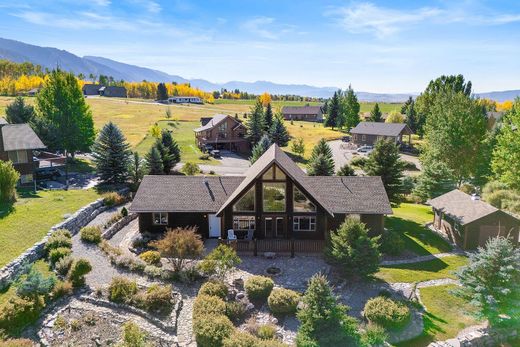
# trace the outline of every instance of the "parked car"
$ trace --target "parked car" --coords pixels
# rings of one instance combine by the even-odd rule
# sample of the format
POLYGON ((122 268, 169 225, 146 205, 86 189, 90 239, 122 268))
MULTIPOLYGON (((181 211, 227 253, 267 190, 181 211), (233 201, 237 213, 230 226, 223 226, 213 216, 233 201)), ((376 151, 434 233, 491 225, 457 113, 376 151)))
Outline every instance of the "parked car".
POLYGON ((372 151, 373 150, 373 146, 365 145, 362 146, 357 149, 357 152, 362 153, 368 153, 372 151))
POLYGON ((210 155, 215 158, 221 158, 221 155, 219 150, 212 150, 211 152, 210 150, 210 155))
POLYGON ((343 136, 341 140, 344 142, 349 142, 351 141, 351 137, 349 136, 343 136))
POLYGON ((43 168, 39 168, 35 170, 34 174, 37 181, 46 180, 55 180, 58 178, 63 176, 61 172, 58 168, 52 167, 47 167, 43 168))

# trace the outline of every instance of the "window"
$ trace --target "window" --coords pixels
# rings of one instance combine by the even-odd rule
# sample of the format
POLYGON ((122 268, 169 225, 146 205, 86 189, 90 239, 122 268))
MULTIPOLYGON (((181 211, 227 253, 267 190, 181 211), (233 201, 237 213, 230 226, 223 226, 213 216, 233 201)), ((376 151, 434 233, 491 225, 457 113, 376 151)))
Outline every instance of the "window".
POLYGON ((362 141, 365 141, 366 139, 366 135, 362 135, 362 141))
POLYGON ((286 176, 284 172, 278 167, 275 165, 273 165, 266 171, 262 177, 263 180, 271 180, 284 181, 286 180, 286 176))
POLYGON ((285 173, 277 166, 275 166, 275 180, 285 181, 286 177, 285 173))
POLYGON ((315 231, 316 229, 316 217, 312 216, 294 216, 293 219, 293 227, 294 231, 315 231))
POLYGON ((168 213, 166 212, 157 212, 153 213, 153 224, 156 225, 167 225, 168 223, 168 213))
POLYGON ((272 166, 263 174, 262 179, 265 180, 273 180, 274 178, 274 166, 272 166))
POLYGON ((234 216, 233 219, 233 229, 236 230, 254 230, 255 228, 255 217, 253 216, 234 216))
POLYGON ((278 183, 270 182, 268 183, 263 183, 263 208, 264 212, 284 212, 286 203, 286 188, 285 183, 278 183))
POLYGON ((8 154, 9 160, 10 160, 15 164, 28 163, 27 151, 25 150, 18 150, 16 151, 9 151, 8 154))
POLYGON ((24 184, 28 183, 33 182, 33 175, 31 174, 24 174, 26 175, 21 175, 20 178, 21 183, 24 184))
POLYGON ((293 210, 296 212, 314 212, 316 211, 316 207, 299 189, 295 186, 294 185, 293 192, 293 210))
POLYGON ((250 190, 243 195, 233 206, 233 211, 238 212, 254 212, 255 210, 255 186, 253 186, 250 190))
POLYGON ((219 133, 220 136, 225 138, 227 135, 227 121, 225 121, 220 124, 219 125, 218 129, 219 133))
POLYGON ((357 140, 357 134, 355 134, 352 136, 353 140, 357 140))

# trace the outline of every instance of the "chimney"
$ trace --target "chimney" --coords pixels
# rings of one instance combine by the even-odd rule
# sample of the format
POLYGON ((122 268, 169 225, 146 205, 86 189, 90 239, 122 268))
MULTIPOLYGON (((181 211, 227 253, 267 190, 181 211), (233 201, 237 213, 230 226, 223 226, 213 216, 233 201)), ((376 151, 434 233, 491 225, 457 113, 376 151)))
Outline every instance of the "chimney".
POLYGON ((208 186, 208 181, 206 175, 204 175, 203 178, 203 182, 205 186, 208 186))
POLYGON ((477 201, 480 200, 480 196, 475 193, 474 192, 471 196, 471 198, 473 201, 477 201))

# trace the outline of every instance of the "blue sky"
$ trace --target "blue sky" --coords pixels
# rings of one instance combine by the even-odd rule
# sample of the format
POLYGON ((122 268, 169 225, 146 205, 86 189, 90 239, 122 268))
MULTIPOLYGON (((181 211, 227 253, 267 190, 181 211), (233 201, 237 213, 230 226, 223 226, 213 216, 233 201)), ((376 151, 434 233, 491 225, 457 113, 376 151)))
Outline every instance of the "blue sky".
POLYGON ((214 82, 267 80, 282 83, 302 83, 319 86, 345 87, 351 83, 355 90, 377 92, 415 92, 423 90, 429 80, 443 74, 461 73, 473 82, 475 91, 520 89, 520 1, 351 1, 221 0, 217 1, 157 0, 64 0, 12 1, 0 0, 0 36, 33 44, 61 48, 78 55, 95 55, 156 69, 188 78, 203 78, 214 82))

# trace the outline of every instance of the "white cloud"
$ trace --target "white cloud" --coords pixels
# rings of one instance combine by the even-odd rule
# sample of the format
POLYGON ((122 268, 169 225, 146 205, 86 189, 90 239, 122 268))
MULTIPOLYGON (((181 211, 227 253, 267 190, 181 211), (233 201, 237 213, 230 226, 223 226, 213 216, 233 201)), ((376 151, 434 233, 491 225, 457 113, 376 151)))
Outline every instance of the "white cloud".
POLYGON ((91 2, 98 6, 104 7, 108 7, 111 3, 111 1, 109 0, 94 0, 91 2))
POLYGON ((262 17, 256 17, 247 21, 242 24, 242 27, 252 33, 266 39, 277 39, 278 35, 274 32, 265 27, 271 27, 274 22, 274 18, 261 16, 262 17))

